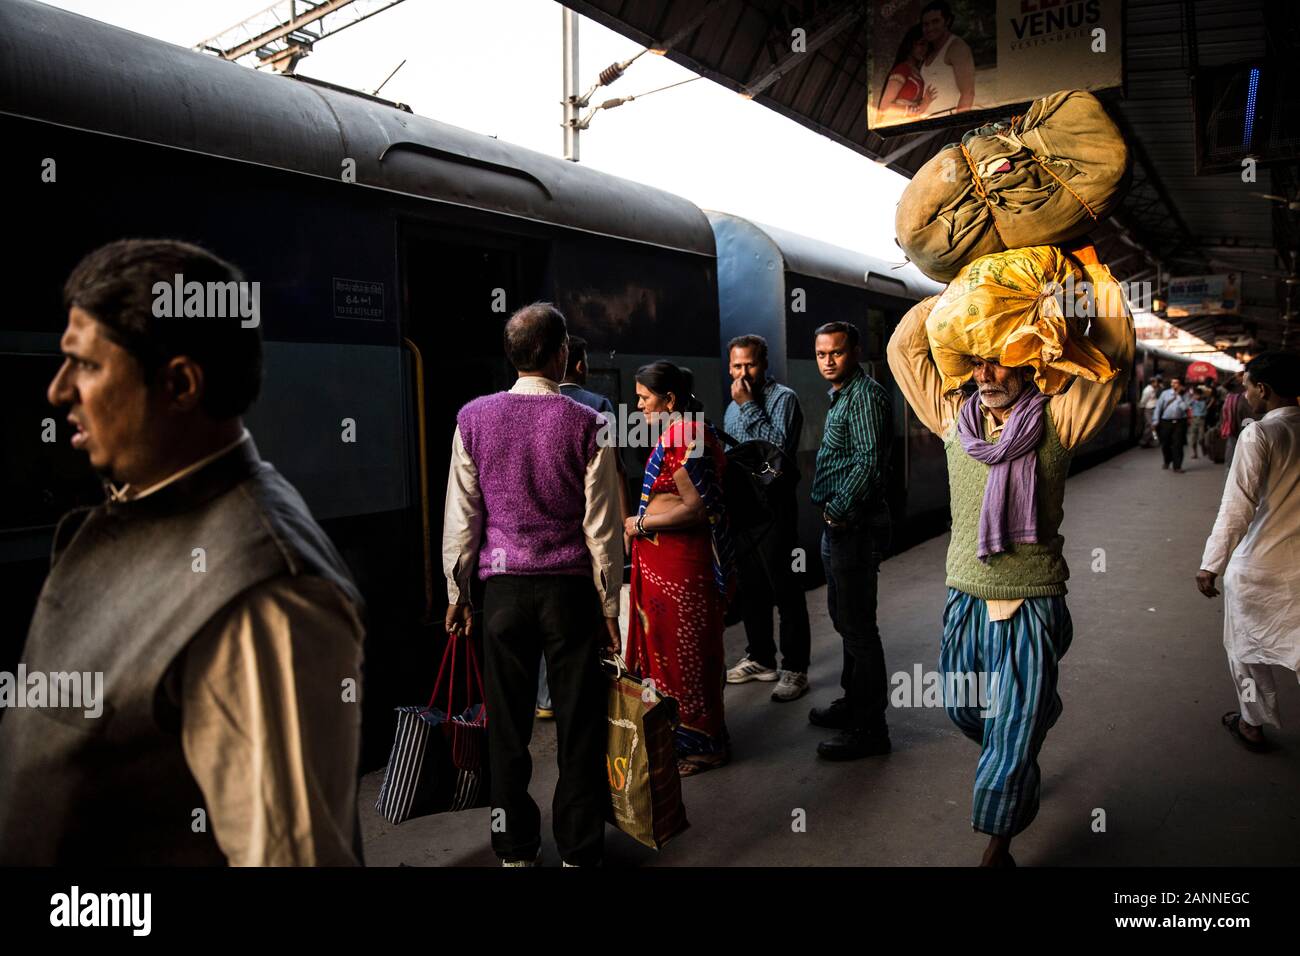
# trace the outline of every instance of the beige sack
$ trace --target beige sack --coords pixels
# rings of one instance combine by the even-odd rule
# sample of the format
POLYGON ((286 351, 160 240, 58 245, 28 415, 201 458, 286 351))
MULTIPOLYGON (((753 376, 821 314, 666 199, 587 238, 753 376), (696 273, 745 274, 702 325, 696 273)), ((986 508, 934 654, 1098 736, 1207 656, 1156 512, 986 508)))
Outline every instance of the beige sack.
POLYGON ((950 281, 963 266, 984 255, 1029 246, 1059 245, 1087 234, 1117 206, 1127 186, 1129 155, 1124 139, 1097 99, 1087 91, 1061 91, 1035 101, 1023 116, 968 132, 961 143, 944 148, 918 171, 903 193, 896 214, 896 233, 900 246, 923 273, 938 281, 950 281))

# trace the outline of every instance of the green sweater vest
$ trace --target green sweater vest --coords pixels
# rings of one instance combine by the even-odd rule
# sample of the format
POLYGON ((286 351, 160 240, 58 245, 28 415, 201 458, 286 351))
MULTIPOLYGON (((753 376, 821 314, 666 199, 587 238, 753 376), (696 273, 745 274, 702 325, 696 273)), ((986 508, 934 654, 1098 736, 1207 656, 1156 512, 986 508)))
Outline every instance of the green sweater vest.
POLYGON ((1063 537, 1058 533, 1063 517, 1064 488, 1072 453, 1061 445, 1050 412, 1044 411, 1044 435, 1037 451, 1038 543, 1012 545, 1010 551, 992 555, 986 564, 977 557, 979 522, 989 466, 968 455, 962 447, 955 422, 944 440, 949 474, 952 529, 946 565, 947 586, 985 600, 1005 600, 1066 594, 1069 571, 1062 553, 1063 537))

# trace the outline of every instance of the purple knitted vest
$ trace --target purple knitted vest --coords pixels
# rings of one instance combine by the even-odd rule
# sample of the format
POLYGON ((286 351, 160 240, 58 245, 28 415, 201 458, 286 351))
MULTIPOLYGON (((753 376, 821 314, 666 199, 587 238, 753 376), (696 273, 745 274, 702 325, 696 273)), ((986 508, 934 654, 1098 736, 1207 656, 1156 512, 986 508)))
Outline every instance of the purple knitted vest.
POLYGON ((463 445, 476 466, 486 515, 484 534, 478 560, 478 576, 556 574, 591 575, 592 565, 584 534, 586 467, 597 451, 597 434, 602 420, 595 411, 563 395, 500 392, 471 401, 461 409, 457 419, 463 445))

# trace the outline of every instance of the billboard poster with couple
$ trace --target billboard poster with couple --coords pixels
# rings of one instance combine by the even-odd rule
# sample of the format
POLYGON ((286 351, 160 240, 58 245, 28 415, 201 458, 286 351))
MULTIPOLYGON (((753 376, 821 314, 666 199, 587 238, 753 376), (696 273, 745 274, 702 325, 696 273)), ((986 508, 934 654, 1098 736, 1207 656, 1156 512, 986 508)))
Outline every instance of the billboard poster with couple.
POLYGON ((882 0, 870 7, 868 127, 876 131, 904 132, 909 128, 957 125, 959 114, 983 112, 1026 102, 1061 89, 1098 90, 1122 85, 1122 0, 882 0))

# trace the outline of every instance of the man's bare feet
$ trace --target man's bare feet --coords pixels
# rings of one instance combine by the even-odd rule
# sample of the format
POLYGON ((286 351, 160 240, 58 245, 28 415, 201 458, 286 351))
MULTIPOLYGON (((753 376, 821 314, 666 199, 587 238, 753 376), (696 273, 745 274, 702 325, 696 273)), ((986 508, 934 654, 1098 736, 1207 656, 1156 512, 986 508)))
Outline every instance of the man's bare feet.
POLYGON ((982 867, 1015 867, 1016 864, 1009 851, 1011 838, 1007 836, 991 836, 980 865, 982 867))

